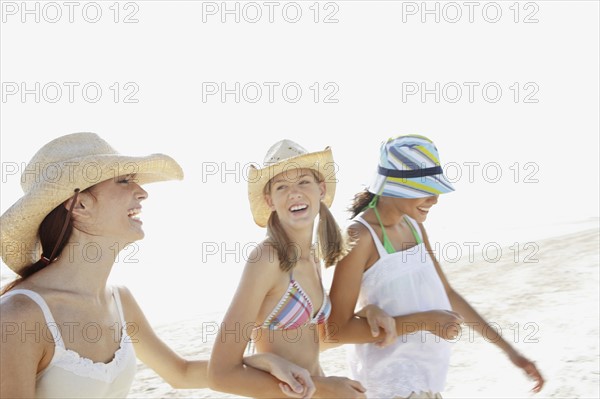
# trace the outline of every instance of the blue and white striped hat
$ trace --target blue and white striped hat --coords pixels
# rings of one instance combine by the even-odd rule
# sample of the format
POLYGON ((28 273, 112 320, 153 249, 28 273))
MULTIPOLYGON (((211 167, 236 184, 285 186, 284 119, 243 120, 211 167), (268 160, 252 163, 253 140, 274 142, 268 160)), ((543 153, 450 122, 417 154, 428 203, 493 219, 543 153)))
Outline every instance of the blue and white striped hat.
POLYGON ((368 189, 370 192, 378 195, 403 198, 420 198, 455 191, 452 185, 444 176, 436 146, 430 139, 419 135, 405 135, 389 139, 381 145, 380 154, 380 159, 377 172, 368 189))

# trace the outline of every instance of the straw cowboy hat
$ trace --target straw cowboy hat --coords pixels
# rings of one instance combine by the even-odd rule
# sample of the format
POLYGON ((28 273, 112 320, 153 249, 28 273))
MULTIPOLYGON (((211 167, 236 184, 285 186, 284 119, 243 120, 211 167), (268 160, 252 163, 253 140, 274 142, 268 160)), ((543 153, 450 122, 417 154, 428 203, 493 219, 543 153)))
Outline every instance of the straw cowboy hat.
POLYGON ((83 190, 103 181, 122 175, 135 174, 139 184, 170 180, 182 180, 183 171, 176 161, 164 154, 153 154, 148 156, 136 157, 121 155, 95 133, 76 133, 63 136, 53 140, 42 147, 33 157, 21 174, 21 186, 25 194, 0 217, 1 259, 17 274, 26 266, 39 260, 41 255, 41 246, 37 235, 39 226, 45 217, 55 208, 73 195, 76 189, 83 190))
POLYGON ((272 178, 281 173, 297 169, 305 168, 317 171, 326 185, 326 194, 323 200, 324 204, 330 207, 333 201, 336 185, 335 166, 331 150, 328 146, 322 151, 310 153, 300 145, 290 140, 285 139, 274 144, 268 151, 264 159, 264 167, 260 169, 251 164, 249 169, 248 180, 248 192, 250 205, 254 220, 259 227, 265 227, 272 212, 265 199, 265 187, 272 178))
POLYGON ((380 159, 377 171, 368 189, 372 193, 377 195, 404 198, 419 198, 446 193, 454 191, 454 188, 444 175, 437 148, 431 140, 423 136, 417 135, 406 135, 393 138, 382 144, 380 150, 380 159))

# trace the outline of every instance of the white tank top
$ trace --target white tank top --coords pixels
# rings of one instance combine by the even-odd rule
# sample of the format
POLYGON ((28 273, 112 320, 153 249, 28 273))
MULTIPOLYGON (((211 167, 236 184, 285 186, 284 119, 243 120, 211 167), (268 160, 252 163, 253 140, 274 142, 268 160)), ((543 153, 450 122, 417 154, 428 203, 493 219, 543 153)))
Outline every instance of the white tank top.
POLYGON ((48 329, 43 336, 53 337, 55 345, 53 358, 47 367, 36 375, 35 398, 125 398, 129 391, 136 372, 136 358, 131 339, 126 332, 126 324, 118 291, 115 287, 113 294, 120 316, 122 327, 120 346, 109 363, 96 362, 82 357, 76 352, 66 348, 61 334, 46 302, 39 294, 31 290, 15 289, 11 290, 0 298, 3 300, 9 297, 20 294, 27 296, 40 307, 44 315, 48 329))
MULTIPOLYGON (((398 338, 395 343, 385 348, 380 348, 372 344, 347 345, 348 360, 353 378, 359 380, 367 389, 367 397, 372 398, 388 398, 400 396, 407 397, 413 392, 428 391, 436 393, 443 390, 448 369, 451 349, 451 343, 429 332, 419 331, 398 338)), ((371 234, 380 258, 363 275, 359 297, 357 303, 357 310, 371 303, 378 306, 389 314, 395 316, 436 309, 452 310, 443 285, 436 271, 432 260, 427 252, 424 242, 409 249, 388 254, 372 227, 363 219, 357 216, 355 220, 366 226, 371 234)), ((406 217, 418 232, 420 227, 413 219, 406 217)))

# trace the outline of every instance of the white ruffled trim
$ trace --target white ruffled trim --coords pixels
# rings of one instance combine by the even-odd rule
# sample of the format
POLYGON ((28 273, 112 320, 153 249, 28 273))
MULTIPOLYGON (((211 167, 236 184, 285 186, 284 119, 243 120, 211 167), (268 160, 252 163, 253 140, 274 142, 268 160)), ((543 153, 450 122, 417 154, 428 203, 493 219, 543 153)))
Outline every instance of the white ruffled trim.
POLYGON ((55 346, 55 351, 57 351, 59 356, 50 366, 55 366, 70 372, 78 376, 94 379, 108 383, 112 383, 122 372, 128 363, 127 361, 130 356, 135 356, 129 336, 124 331, 119 349, 116 351, 113 358, 109 363, 95 362, 88 358, 85 358, 75 351, 57 346, 55 346))

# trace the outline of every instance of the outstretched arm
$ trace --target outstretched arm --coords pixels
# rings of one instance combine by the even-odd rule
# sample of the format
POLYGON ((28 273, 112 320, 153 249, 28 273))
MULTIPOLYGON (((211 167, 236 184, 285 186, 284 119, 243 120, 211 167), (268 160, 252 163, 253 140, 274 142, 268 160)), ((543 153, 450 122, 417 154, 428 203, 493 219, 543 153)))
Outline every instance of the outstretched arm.
POLYGON ((498 334, 495 329, 490 327, 489 323, 457 292, 452 288, 443 272, 439 263, 434 255, 427 234, 423 225, 419 223, 422 233, 424 242, 429 253, 434 263, 437 272, 444 286, 453 309, 463 317, 465 322, 481 335, 485 335, 486 339, 496 344, 502 350, 516 366, 524 370, 526 374, 536 382, 532 391, 539 392, 542 388, 544 384, 544 379, 534 363, 523 356, 511 345, 498 334))
POLYGON ((146 318, 130 291, 125 287, 119 287, 119 292, 121 297, 128 329, 128 333, 135 349, 137 357, 160 376, 174 388, 208 388, 207 375, 208 360, 187 360, 176 353, 158 337, 146 318))
MULTIPOLYGON (((208 388, 208 368, 209 360, 188 360, 178 355, 157 336, 145 317, 139 306, 128 289, 120 286, 119 291, 121 295, 126 318, 128 321, 129 333, 139 359, 151 368, 173 387, 178 389, 193 388, 208 388)), ((298 383, 297 378, 301 378, 309 394, 314 393, 314 386, 307 371, 275 355, 260 354, 244 358, 242 362, 252 368, 273 374, 281 381, 293 387, 296 391, 303 392, 303 384, 298 383)))

